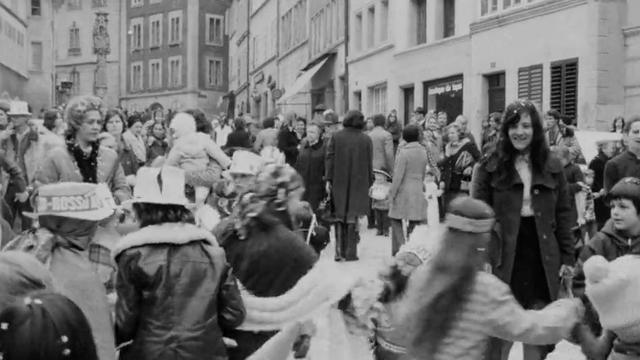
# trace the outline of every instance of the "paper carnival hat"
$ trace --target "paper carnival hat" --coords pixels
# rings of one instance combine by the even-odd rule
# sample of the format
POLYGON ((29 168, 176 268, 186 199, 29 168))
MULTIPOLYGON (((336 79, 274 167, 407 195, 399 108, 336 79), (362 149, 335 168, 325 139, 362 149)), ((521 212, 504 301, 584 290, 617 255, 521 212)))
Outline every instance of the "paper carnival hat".
POLYGON ((185 197, 185 175, 184 170, 176 167, 165 166, 161 168, 143 167, 138 170, 136 177, 136 184, 134 188, 134 194, 132 199, 127 202, 131 203, 144 203, 186 206, 190 204, 189 200, 185 197))
POLYGON ((24 101, 15 101, 15 100, 10 102, 10 108, 8 112, 7 111, 7 115, 14 116, 19 116, 21 115, 26 116, 30 116, 31 114, 29 111, 28 107, 28 103, 24 101))
POLYGON ((104 219, 112 215, 117 206, 109 189, 106 184, 79 183, 77 182, 65 182, 61 183, 43 185, 38 188, 38 192, 35 199, 34 212, 24 212, 25 216, 32 218, 49 215, 85 220, 96 221, 104 219))

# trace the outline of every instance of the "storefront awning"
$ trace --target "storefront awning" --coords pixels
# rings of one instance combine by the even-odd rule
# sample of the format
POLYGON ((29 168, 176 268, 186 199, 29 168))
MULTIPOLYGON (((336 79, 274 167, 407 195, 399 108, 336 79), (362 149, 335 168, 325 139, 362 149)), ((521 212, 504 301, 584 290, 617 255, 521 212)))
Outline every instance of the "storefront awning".
POLYGON ((328 58, 324 58, 323 60, 319 62, 311 68, 303 72, 295 81, 289 88, 285 88, 285 92, 282 96, 277 102, 284 102, 289 98, 293 96, 303 89, 304 87, 311 79, 321 68, 327 62, 328 58))

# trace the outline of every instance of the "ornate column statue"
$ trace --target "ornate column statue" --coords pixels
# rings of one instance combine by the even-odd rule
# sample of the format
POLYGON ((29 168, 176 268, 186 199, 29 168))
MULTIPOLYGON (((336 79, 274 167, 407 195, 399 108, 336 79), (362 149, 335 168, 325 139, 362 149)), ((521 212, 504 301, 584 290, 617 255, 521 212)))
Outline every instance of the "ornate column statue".
POLYGON ((97 12, 93 30, 93 51, 97 56, 97 62, 94 74, 94 94, 102 99, 106 95, 108 86, 107 85, 107 55, 110 54, 110 39, 107 26, 108 22, 108 13, 102 12, 97 12))

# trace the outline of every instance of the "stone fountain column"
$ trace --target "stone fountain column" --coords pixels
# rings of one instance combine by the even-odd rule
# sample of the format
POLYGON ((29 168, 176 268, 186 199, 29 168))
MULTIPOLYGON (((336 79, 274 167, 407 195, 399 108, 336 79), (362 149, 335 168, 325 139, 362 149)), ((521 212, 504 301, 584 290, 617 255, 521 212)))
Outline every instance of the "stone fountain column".
POLYGON ((110 38, 108 32, 108 13, 102 12, 97 12, 93 30, 93 51, 97 58, 96 67, 94 73, 94 94, 100 98, 104 98, 107 92, 108 87, 107 72, 107 55, 110 54, 110 38))

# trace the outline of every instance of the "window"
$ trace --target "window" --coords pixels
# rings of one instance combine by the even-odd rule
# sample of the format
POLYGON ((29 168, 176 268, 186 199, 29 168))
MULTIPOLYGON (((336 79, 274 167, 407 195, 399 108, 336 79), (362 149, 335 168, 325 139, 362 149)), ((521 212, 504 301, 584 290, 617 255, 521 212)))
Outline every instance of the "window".
POLYGON ((143 6, 143 0, 131 0, 131 7, 139 7, 143 6))
POLYGON ((503 71, 502 73, 494 74, 485 77, 487 81, 488 89, 488 107, 489 113, 500 112, 504 111, 505 107, 506 94, 505 93, 505 74, 503 71))
POLYGON ((551 85, 550 104, 551 108, 558 110, 562 114, 577 120, 577 99, 578 67, 578 59, 557 62, 551 64, 551 85))
POLYGON ((168 70, 168 87, 178 87, 182 85, 182 56, 174 56, 168 58, 169 67, 168 70))
POLYGON ((237 59, 236 74, 238 84, 240 85, 243 83, 243 79, 241 77, 241 57, 240 55, 237 59))
POLYGON ((162 14, 157 14, 149 17, 150 26, 149 41, 149 48, 160 47, 162 44, 162 14))
POLYGON ((43 55, 43 51, 42 42, 31 42, 31 63, 30 70, 38 71, 42 70, 43 55))
POLYGON ((42 70, 43 52, 42 42, 31 42, 31 70, 38 70, 36 71, 42 70))
POLYGON ((107 6, 107 0, 93 0, 92 3, 94 8, 105 7, 107 6))
POLYGON ((31 0, 31 15, 34 16, 41 16, 41 0, 31 0))
POLYGON ((143 87, 143 66, 142 62, 134 62, 131 66, 131 91, 133 92, 137 91, 141 91, 143 87))
POLYGON ((363 22, 362 13, 358 12, 355 17, 354 38, 354 44, 356 51, 361 51, 362 49, 362 42, 363 22))
POLYGON ((416 20, 416 43, 417 45, 426 43, 427 38, 426 19, 426 0, 415 0, 416 20))
POLYGON ((216 58, 209 58, 207 66, 207 85, 210 87, 217 87, 223 85, 223 63, 222 59, 216 58))
POLYGON ((72 84, 71 90, 71 94, 74 95, 78 95, 80 92, 80 74, 75 67, 74 67, 70 73, 69 75, 69 79, 72 84))
POLYGON ((73 10, 77 10, 81 9, 81 0, 68 0, 68 9, 73 10))
POLYGON ((73 22, 71 27, 69 30, 69 45, 68 52, 69 56, 77 56, 81 54, 79 29, 76 24, 77 23, 73 22))
POLYGON ((494 13, 498 10, 498 0, 481 0, 481 16, 494 13))
POLYGON ((386 114, 387 110, 387 87, 386 83, 370 88, 369 93, 370 114, 386 114))
POLYGON ((162 87, 162 60, 160 59, 149 60, 149 89, 157 89, 162 87))
POLYGON ((452 37, 455 33, 455 0, 444 0, 443 7, 443 38, 452 37))
POLYGON ((380 21, 380 41, 385 43, 388 39, 388 31, 389 33, 388 24, 388 19, 389 13, 388 0, 384 0, 381 2, 380 21))
POLYGON ((176 11, 169 12, 170 33, 169 34, 169 44, 177 44, 182 42, 182 13, 181 9, 176 11))
POLYGON ((131 20, 131 50, 142 49, 143 45, 143 29, 142 25, 143 23, 143 18, 135 18, 131 20))
POLYGON ((375 40, 375 7, 370 7, 367 11, 367 48, 371 48, 374 46, 375 40))
POLYGON ((223 21, 223 17, 218 15, 214 15, 206 14, 206 44, 208 45, 223 46, 223 36, 224 32, 223 21))
POLYGON ((161 0, 150 0, 149 3, 152 4, 160 3, 163 1, 161 0))
POLYGON ((543 96, 543 68, 541 64, 518 68, 518 99, 526 99, 541 104, 543 96))

